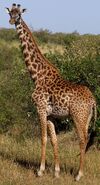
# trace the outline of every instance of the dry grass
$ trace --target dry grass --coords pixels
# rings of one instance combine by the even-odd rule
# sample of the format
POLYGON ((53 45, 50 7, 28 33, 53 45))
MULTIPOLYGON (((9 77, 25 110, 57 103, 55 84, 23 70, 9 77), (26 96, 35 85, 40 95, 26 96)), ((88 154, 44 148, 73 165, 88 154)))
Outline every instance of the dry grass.
POLYGON ((43 44, 39 46, 40 49, 43 54, 46 53, 50 52, 54 54, 54 53, 59 52, 57 53, 63 54, 65 50, 64 46, 60 45, 56 44, 58 45, 49 43, 47 44, 43 44))
MULTIPOLYGON (((0 135, 0 185, 37 185, 41 183, 41 185, 53 185, 51 184, 58 185, 69 185, 78 184, 78 183, 74 181, 74 175, 77 171, 78 167, 79 157, 76 156, 79 152, 78 142, 74 140, 73 139, 73 133, 69 133, 71 134, 62 134, 58 135, 59 149, 60 153, 61 167, 61 175, 59 179, 55 179, 53 176, 53 167, 54 169, 53 157, 52 146, 51 148, 50 142, 48 142, 47 149, 47 158, 46 171, 43 177, 40 178, 36 177, 36 171, 37 171, 39 167, 40 151, 40 139, 33 140, 29 139, 19 142, 15 139, 7 135, 0 135)), ((86 154, 85 175, 80 181, 80 185, 99 185, 100 183, 100 153, 96 149, 92 149, 86 154)))
MULTIPOLYGON (((51 52, 52 53, 59 52, 57 53, 63 54, 65 50, 64 46, 60 45, 56 44, 58 45, 51 43, 47 43, 49 44, 43 44, 39 45, 39 48, 40 50, 43 54, 51 52)), ((5 44, 8 48, 12 48, 13 47, 19 49, 20 45, 20 42, 16 41, 14 41, 10 44, 8 43, 7 45, 7 42, 3 40, 0 41, 1 43, 1 44, 5 46, 5 44)))

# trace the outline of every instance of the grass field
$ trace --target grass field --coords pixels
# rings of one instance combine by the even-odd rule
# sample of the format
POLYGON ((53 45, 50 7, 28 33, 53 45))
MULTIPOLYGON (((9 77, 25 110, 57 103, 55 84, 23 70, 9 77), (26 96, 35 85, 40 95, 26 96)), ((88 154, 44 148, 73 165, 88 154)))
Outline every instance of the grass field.
POLYGON ((39 185, 37 184, 46 185, 71 185, 75 184, 86 185, 99 185, 100 183, 100 151, 92 147, 88 152, 86 155, 84 173, 84 177, 78 182, 74 181, 74 176, 78 170, 79 158, 77 155, 79 153, 79 149, 78 142, 74 133, 70 132, 67 134, 62 133, 58 135, 58 137, 59 147, 61 171, 60 178, 58 179, 54 178, 53 175, 54 164, 53 157, 53 153, 51 145, 49 139, 48 140, 47 148, 46 171, 43 177, 39 178, 40 177, 37 177, 36 173, 39 167, 40 155, 40 145, 41 147, 40 139, 38 138, 34 140, 30 139, 24 139, 23 141, 19 141, 19 140, 11 136, 7 135, 0 135, 0 185, 39 185))

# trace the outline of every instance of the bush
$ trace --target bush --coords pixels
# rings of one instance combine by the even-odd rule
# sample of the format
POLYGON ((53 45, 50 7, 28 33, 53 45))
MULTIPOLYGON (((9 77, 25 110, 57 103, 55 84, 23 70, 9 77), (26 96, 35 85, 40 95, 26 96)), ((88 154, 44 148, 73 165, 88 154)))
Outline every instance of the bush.
MULTIPOLYGON (((33 103, 31 101, 31 94, 33 90, 33 85, 30 79, 29 75, 27 75, 27 71, 24 64, 22 55, 19 49, 13 48, 15 47, 9 48, 9 45, 3 43, 2 47, 0 44, 0 54, 1 52, 0 59, 0 133, 7 132, 15 125, 17 125, 19 123, 23 124, 29 122, 32 124, 33 124, 33 118, 36 117, 34 114, 36 115, 36 110, 33 105, 33 103)), ((36 122, 37 118, 34 119, 34 125, 36 122)))
POLYGON ((16 40, 18 39, 16 38, 18 38, 15 30, 13 29, 7 29, 4 28, 0 29, 0 41, 2 39, 6 41, 6 42, 10 42, 16 40))

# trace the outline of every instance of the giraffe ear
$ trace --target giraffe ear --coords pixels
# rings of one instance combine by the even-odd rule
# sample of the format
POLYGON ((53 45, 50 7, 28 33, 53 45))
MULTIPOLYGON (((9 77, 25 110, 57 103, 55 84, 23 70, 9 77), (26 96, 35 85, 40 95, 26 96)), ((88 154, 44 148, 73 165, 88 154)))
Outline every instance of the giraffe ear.
POLYGON ((6 13, 10 14, 8 13, 10 13, 10 9, 6 7, 5 8, 6 13))
POLYGON ((21 13, 27 12, 26 11, 27 9, 22 9, 21 13))

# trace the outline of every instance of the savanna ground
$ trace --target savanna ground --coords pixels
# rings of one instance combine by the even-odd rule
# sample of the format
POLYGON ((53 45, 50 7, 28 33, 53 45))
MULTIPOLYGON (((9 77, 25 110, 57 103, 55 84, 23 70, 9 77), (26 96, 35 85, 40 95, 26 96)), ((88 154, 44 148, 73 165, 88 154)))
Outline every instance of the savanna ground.
POLYGON ((78 182, 74 181, 74 177, 77 172, 79 164, 79 158, 78 154, 80 153, 78 140, 71 120, 64 120, 59 123, 58 135, 57 135, 59 146, 59 151, 61 171, 60 178, 58 179, 54 178, 54 163, 53 150, 48 137, 46 161, 46 170, 44 176, 40 178, 36 176, 39 168, 41 147, 40 128, 37 113, 35 107, 31 101, 31 95, 34 89, 34 85, 31 81, 24 64, 19 42, 14 30, 1 29, 0 32, 0 185, 35 185, 39 184, 44 185, 71 185, 75 184, 90 185, 100 185, 100 152, 99 148, 100 140, 100 36, 86 35, 81 36, 77 33, 67 34, 58 33, 54 34, 50 33, 46 30, 45 31, 41 30, 38 32, 33 32, 38 42, 40 48, 47 58, 53 62, 59 69, 64 78, 81 84, 86 85, 90 88, 96 98, 98 114, 96 125, 96 138, 95 143, 86 154, 84 170, 84 177, 78 182))
POLYGON ((70 133, 58 135, 59 151, 60 155, 61 171, 60 177, 59 179, 53 178, 54 170, 53 151, 51 146, 50 141, 48 141, 47 150, 46 170, 44 176, 40 178, 36 175, 39 168, 40 152, 40 145, 41 147, 40 139, 36 138, 35 140, 31 139, 25 139, 23 142, 17 141, 14 138, 7 135, 0 135, 0 185, 37 185, 39 184, 44 185, 48 184, 49 185, 72 185, 76 184, 89 185, 99 185, 100 183, 100 151, 99 151, 95 148, 91 148, 86 155, 84 171, 84 177, 78 182, 74 181, 74 176, 78 170, 79 158, 77 155, 79 154, 79 150, 78 141, 74 138, 74 134, 75 133, 71 132, 70 133))

